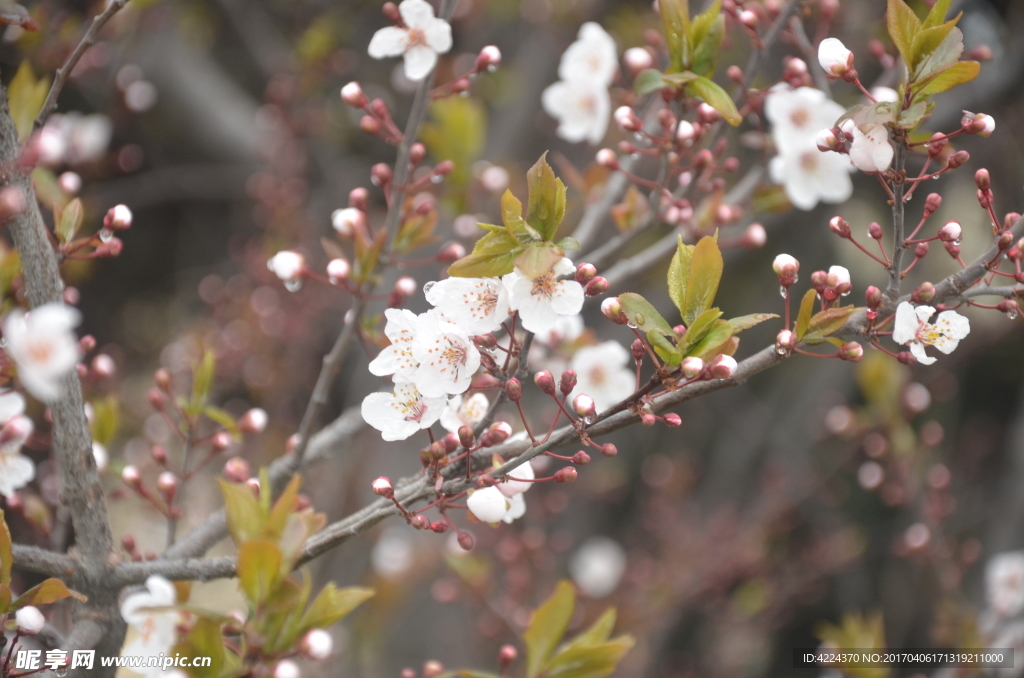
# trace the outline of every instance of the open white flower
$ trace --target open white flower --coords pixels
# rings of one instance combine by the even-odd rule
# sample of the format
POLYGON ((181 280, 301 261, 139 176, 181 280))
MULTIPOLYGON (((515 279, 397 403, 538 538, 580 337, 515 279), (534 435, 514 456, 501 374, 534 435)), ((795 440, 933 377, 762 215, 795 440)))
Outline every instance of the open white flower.
POLYGON ((442 19, 435 17, 433 7, 424 0, 404 0, 398 7, 405 27, 390 26, 378 30, 372 38, 368 48, 368 53, 372 58, 379 59, 404 55, 404 67, 406 76, 409 80, 418 81, 426 77, 435 67, 439 54, 447 53, 452 48, 452 35, 451 26, 442 19))
POLYGON ((530 461, 526 461, 517 467, 511 470, 507 475, 511 478, 499 483, 495 487, 505 496, 510 498, 523 493, 530 489, 534 483, 528 481, 535 480, 535 472, 530 461))
POLYGON ((810 87, 791 88, 787 84, 771 88, 764 102, 764 112, 772 126, 771 133, 779 152, 784 153, 791 151, 794 145, 802 149, 810 144, 811 140, 815 140, 822 129, 833 127, 837 119, 844 114, 845 108, 828 98, 826 94, 820 90, 810 87))
POLYGON ((936 362, 936 358, 928 356, 925 351, 925 345, 931 345, 947 355, 955 350, 959 342, 970 333, 969 319, 953 311, 944 311, 939 314, 935 325, 927 322, 935 312, 935 308, 925 305, 915 307, 908 302, 901 302, 897 308, 895 318, 892 338, 896 343, 908 345, 911 352, 920 363, 927 365, 936 362))
POLYGON ((575 269, 569 258, 563 258, 549 271, 539 276, 531 278, 522 272, 518 267, 511 273, 504 276, 503 281, 509 291, 510 299, 510 308, 518 311, 523 326, 526 330, 537 333, 547 332, 553 327, 559 316, 570 316, 578 314, 582 308, 585 297, 583 287, 574 280, 558 280, 558 276, 574 274, 575 269))
POLYGON ((525 515, 526 507, 524 496, 520 493, 515 495, 508 499, 509 507, 505 515, 502 519, 506 524, 510 524, 519 518, 525 515))
POLYGON ((570 366, 577 374, 577 387, 572 394, 585 393, 593 399, 599 412, 616 404, 633 393, 635 386, 635 372, 630 368, 632 357, 629 351, 616 341, 606 341, 594 346, 582 347, 573 356, 570 366))
POLYGON ((368 368, 371 373, 378 376, 395 375, 396 381, 411 382, 414 378, 419 365, 413 354, 413 339, 415 335, 417 316, 410 311, 404 309, 390 308, 385 311, 386 323, 384 333, 392 343, 385 348, 369 363, 368 368))
POLYGON ((362 402, 361 411, 364 420, 382 433, 382 438, 386 441, 405 440, 420 430, 428 428, 439 419, 445 405, 445 397, 425 398, 412 383, 400 383, 396 385, 393 393, 381 392, 368 394, 362 402))
POLYGON ((618 69, 617 47, 613 38, 596 22, 588 22, 583 24, 579 31, 577 40, 563 53, 558 70, 559 78, 564 81, 575 82, 593 82, 606 87, 613 81, 618 69))
POLYGON ((486 487, 475 491, 467 498, 467 505, 470 511, 480 520, 487 523, 498 523, 504 519, 509 509, 509 503, 506 497, 495 487, 486 487))
POLYGON ((2 429, 0 436, 0 495, 11 497, 16 490, 24 486, 34 478, 35 469, 32 460, 20 453, 22 447, 34 429, 31 419, 23 415, 25 405, 23 397, 18 393, 4 390, 0 395, 0 425, 2 429))
POLYGON ((1024 551, 997 554, 988 563, 985 573, 985 582, 988 601, 991 608, 1002 617, 1012 617, 1024 610, 1024 551))
POLYGON ((418 315, 412 346, 413 356, 419 364, 414 380, 417 388, 425 397, 435 397, 462 393, 467 390, 475 373, 480 365, 480 353, 468 335, 458 326, 445 320, 436 311, 418 315))
POLYGON ((607 537, 600 536, 587 539, 572 557, 569 564, 570 575, 579 588, 585 595, 595 598, 603 597, 611 593, 618 585, 626 568, 626 554, 622 547, 615 541, 607 537))
POLYGON ((833 204, 842 203, 849 199, 853 191, 853 184, 849 175, 850 167, 848 159, 841 155, 829 152, 821 152, 813 142, 813 136, 811 144, 785 151, 771 159, 769 169, 772 180, 776 183, 783 185, 788 198, 795 207, 802 210, 811 210, 820 202, 833 204))
POLYGON ((473 427, 483 419, 489 407, 489 399, 482 393, 477 393, 465 399, 460 395, 455 397, 448 401, 440 419, 441 426, 450 432, 457 433, 460 427, 465 426, 473 427))
POLYGON ((579 81, 558 81, 547 87, 542 94, 542 104, 546 112, 560 122, 556 132, 561 138, 574 143, 585 141, 596 145, 604 138, 609 122, 611 110, 611 102, 607 87, 601 83, 585 80, 579 81))
MULTIPOLYGON (((176 626, 181 618, 180 612, 176 610, 159 609, 175 605, 177 601, 176 589, 170 581, 161 576, 153 575, 146 580, 146 590, 128 594, 121 606, 121 615, 127 623, 137 634, 123 649, 122 656, 133 656, 152 657, 168 653, 176 641, 176 626)), ((137 672, 143 675, 156 677, 162 675, 162 667, 158 665, 137 672)))
POLYGON ((889 141, 888 127, 879 123, 868 126, 867 131, 862 131, 859 126, 853 125, 852 130, 853 140, 849 151, 850 159, 857 168, 865 172, 882 172, 889 168, 895 151, 889 141))
POLYGON ((44 402, 52 402, 59 397, 63 378, 74 368, 79 358, 78 342, 72 329, 80 323, 80 312, 61 303, 49 303, 40 306, 26 314, 19 310, 11 311, 3 321, 3 330, 7 345, 6 349, 8 356, 18 365, 18 375, 21 382, 30 393, 44 402))
POLYGON ((508 292, 498 278, 469 278, 451 277, 441 281, 428 283, 424 287, 424 294, 427 301, 436 307, 445 319, 459 326, 469 335, 485 334, 499 329, 509 313, 508 292))

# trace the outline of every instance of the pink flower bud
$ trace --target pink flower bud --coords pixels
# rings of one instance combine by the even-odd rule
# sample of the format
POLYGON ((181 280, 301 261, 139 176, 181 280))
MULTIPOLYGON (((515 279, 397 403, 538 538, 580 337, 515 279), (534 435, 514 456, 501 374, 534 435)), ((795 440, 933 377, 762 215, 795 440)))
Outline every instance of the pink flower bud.
POLYGON ((919 259, 925 257, 928 253, 930 249, 930 246, 928 242, 923 242, 917 244, 914 249, 915 257, 919 259))
POLYGON ((911 296, 911 301, 916 304, 927 304, 935 297, 935 286, 929 282, 924 282, 915 289, 911 296))
POLYGON ((165 465, 167 460, 167 456, 166 451, 162 446, 158 445, 154 445, 151 449, 151 455, 156 462, 161 465, 165 465))
POLYGON ((260 482, 258 478, 248 478, 245 482, 249 487, 257 498, 260 496, 261 491, 261 487, 260 482))
POLYGON ((676 131, 676 139, 681 143, 688 146, 693 143, 698 133, 694 125, 688 121, 682 120, 677 124, 676 131))
POLYGON ((461 243, 450 243, 438 253, 437 260, 443 263, 452 263, 466 256, 466 249, 461 243))
POLYGON ((577 386, 577 374, 575 370, 567 369, 561 374, 559 386, 560 392, 564 395, 568 395, 577 386))
POLYGON ((698 357, 691 356, 684 359, 681 365, 681 370, 684 377, 689 380, 697 378, 704 371, 705 365, 704 361, 698 357))
POLYGON ((727 76, 731 81, 738 84, 742 84, 744 77, 743 71, 737 64, 732 64, 726 69, 727 76))
POLYGON ((797 281, 799 268, 799 263, 793 256, 786 254, 780 254, 773 260, 773 269, 779 277, 780 282, 784 287, 788 287, 792 285, 797 281))
POLYGON ((415 515, 409 520, 409 524, 415 529, 430 529, 431 524, 430 520, 426 516, 422 515, 415 515))
POLYGON ((141 483, 141 475, 138 468, 133 465, 128 465, 123 468, 121 476, 122 481, 127 485, 131 487, 138 487, 141 483))
POLYGON ((798 342, 796 336, 792 331, 783 329, 777 334, 776 341, 776 347, 779 353, 787 353, 793 350, 798 342))
POLYGON ((837 151, 842 144, 831 128, 826 128, 819 131, 816 137, 816 144, 818 149, 823 152, 833 151, 837 151))
POLYGON ((317 628, 309 631, 305 634, 300 642, 299 647, 300 652, 306 657, 312 660, 322 660, 327 658, 331 654, 333 647, 333 641, 332 637, 326 630, 317 628))
POLYGON ((119 204, 109 209, 103 220, 104 227, 110 230, 125 230, 131 227, 133 220, 133 216, 131 210, 123 204, 119 204))
POLYGON ((618 126, 628 132, 635 132, 641 130, 643 126, 642 122, 636 115, 632 108, 628 106, 620 106, 613 114, 613 118, 618 126))
POLYGON ((743 247, 750 248, 759 248, 765 245, 767 238, 767 234, 765 229, 762 224, 754 222, 750 224, 745 231, 741 239, 743 247))
POLYGON ((178 484, 177 478, 171 471, 163 471, 158 477, 156 485, 157 489, 169 504, 172 502, 177 490, 178 484))
POLYGON ((327 266, 326 271, 328 279, 331 284, 337 285, 349 278, 351 274, 351 266, 347 260, 342 258, 337 258, 330 261, 327 266))
POLYGON ((555 384, 553 376, 549 370, 541 370, 534 374, 534 378, 535 384, 546 394, 551 395, 555 395, 555 384))
POLYGON ((738 366, 736 360, 731 356, 719 354, 712 359, 708 366, 709 372, 713 378, 722 379, 728 379, 733 377, 738 366))
POLYGON ((499 48, 493 45, 488 45, 481 49, 476 61, 476 70, 481 71, 485 70, 492 71, 498 67, 502 61, 502 56, 499 48))
POLYGON ((522 397, 522 387, 518 379, 514 378, 510 378, 505 385, 505 391, 508 398, 511 402, 519 402, 522 397))
POLYGON ((515 662, 518 656, 518 652, 515 646, 511 645, 505 645, 500 648, 498 657, 499 665, 504 669, 506 669, 515 662))
POLYGON ((376 163, 371 169, 371 181, 375 186, 382 187, 390 183, 393 177, 393 172, 390 166, 385 163, 376 163))
POLYGON ((355 108, 362 108, 366 106, 368 102, 367 98, 358 82, 352 81, 345 85, 341 90, 341 98, 346 104, 355 108))
POLYGON ((882 299, 882 292, 877 286, 869 286, 866 291, 865 298, 866 306, 871 309, 876 309, 880 306, 882 299))
POLYGON ((596 407, 595 403, 591 397, 584 394, 580 394, 575 397, 572 402, 573 408, 578 416, 585 419, 596 416, 596 407))
POLYGON ((586 296, 598 296, 606 292, 610 286, 609 281, 605 278, 600 276, 596 276, 585 286, 584 291, 586 296))
POLYGON ((500 444, 509 438, 513 433, 511 426, 506 422, 494 422, 489 428, 487 433, 491 438, 493 444, 500 444))
POLYGON ((759 16, 754 12, 747 9, 743 9, 738 14, 738 18, 741 24, 755 31, 759 22, 759 16))
POLYGON ((392 498, 394 495, 393 487, 390 478, 382 476, 373 481, 372 486, 373 493, 388 499, 392 498))
POLYGON ((26 206, 26 202, 24 192, 18 186, 8 186, 0 190, 0 219, 5 219, 14 216, 23 212, 26 206))
POLYGON ((853 362, 858 362, 863 358, 864 350, 862 345, 855 341, 851 341, 843 344, 839 351, 839 355, 842 360, 853 362))
POLYGON ((978 169, 975 174, 975 181, 978 189, 984 192, 988 192, 991 188, 991 181, 989 171, 984 168, 978 169))
POLYGON ((106 354, 100 354, 94 357, 91 365, 91 369, 95 376, 102 379, 113 377, 116 373, 116 365, 112 357, 106 354))
POLYGON ((713 107, 706 103, 702 103, 697 106, 697 115, 700 122, 705 125, 712 124, 721 119, 721 114, 713 107))
POLYGON ((830 77, 841 77, 854 67, 854 55, 838 38, 827 38, 820 43, 818 51, 818 59, 821 66, 830 77))
POLYGON ((1016 318, 1019 312, 1019 304, 1016 300, 1010 299, 1001 301, 997 305, 997 310, 1006 314, 1012 319, 1016 318))
POLYGON ((631 352, 635 361, 642 361, 646 354, 646 350, 644 342, 638 338, 631 343, 631 352))
POLYGON ((596 155, 596 162, 601 166, 609 169, 615 171, 620 168, 618 157, 614 150, 607 148, 602 148, 596 155))
POLYGON ((578 476, 577 470, 572 466, 567 466, 558 470, 553 477, 554 481, 558 483, 570 483, 575 481, 578 476))
POLYGON ((970 159, 970 155, 967 151, 961 150, 953 154, 947 161, 947 168, 953 169, 957 168, 965 164, 970 159))
POLYGON ((681 426, 682 421, 680 415, 673 413, 667 413, 663 418, 666 425, 671 428, 675 428, 681 426))
POLYGON ((617 297, 611 297, 604 300, 601 305, 601 311, 604 316, 616 324, 624 325, 628 323, 628 319, 624 313, 620 302, 617 297))
POLYGON ((615 457, 618 452, 617 447, 612 443, 607 443, 601 446, 601 452, 603 456, 610 457, 615 457))
POLYGON ((847 221, 840 216, 834 216, 829 223, 829 227, 831 231, 842 238, 849 238, 851 234, 851 229, 847 221))
POLYGON ((939 239, 944 242, 959 242, 962 236, 962 227, 957 221, 949 221, 939 230, 938 235, 939 239))
POLYGON ((626 66, 630 73, 635 76, 642 71, 653 67, 654 61, 653 57, 647 49, 640 47, 635 47, 626 50, 623 55, 623 59, 626 66))
POLYGON ((250 468, 249 464, 244 458, 235 456, 229 459, 224 465, 223 472, 225 478, 234 482, 244 482, 250 478, 250 468))
POLYGON ((300 678, 301 672, 297 663, 289 659, 281 659, 276 664, 273 671, 272 678, 300 678))
POLYGON ((404 298, 409 297, 416 293, 418 287, 415 279, 408 276, 402 276, 396 282, 394 288, 394 292, 404 298))
POLYGON ((463 532, 458 535, 457 540, 458 545, 464 550, 469 551, 473 549, 474 544, 474 540, 471 534, 467 532, 463 532))
POLYGON ((582 263, 576 268, 575 277, 576 282, 584 285, 593 279, 597 273, 597 269, 592 264, 586 263, 582 263))
POLYGON ((977 134, 984 137, 989 136, 995 129, 995 119, 986 114, 976 114, 970 123, 963 125, 967 134, 977 134))
POLYGON ((475 446, 475 438, 472 427, 466 426, 460 426, 457 433, 459 438, 460 443, 464 448, 469 449, 475 446))
POLYGON ((571 457, 571 462, 576 465, 585 465, 591 462, 591 458, 586 451, 580 450, 571 457))
POLYGON ((443 534, 447 532, 449 528, 448 523, 441 521, 436 521, 430 525, 430 529, 434 532, 439 534, 443 534))
POLYGON ((348 206, 359 210, 365 213, 368 208, 369 193, 367 189, 362 187, 357 187, 350 191, 348 199, 348 206))

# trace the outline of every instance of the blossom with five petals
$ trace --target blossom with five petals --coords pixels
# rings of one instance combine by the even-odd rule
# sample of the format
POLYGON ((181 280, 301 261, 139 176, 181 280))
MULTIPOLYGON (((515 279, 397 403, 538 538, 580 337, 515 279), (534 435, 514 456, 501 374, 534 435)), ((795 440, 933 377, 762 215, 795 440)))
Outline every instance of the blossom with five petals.
POLYGON ((414 381, 420 392, 427 397, 435 397, 464 393, 469 387, 473 376, 480 366, 481 358, 479 351, 467 333, 457 325, 447 321, 437 312, 428 312, 418 316, 412 347, 413 356, 419 364, 414 381))
POLYGON ((559 280, 559 276, 574 274, 575 269, 569 258, 563 258, 547 272, 535 277, 528 276, 518 268, 503 277, 503 281, 509 292, 510 308, 518 311, 523 326, 526 330, 537 333, 545 333, 553 327, 559 316, 577 315, 582 308, 585 296, 582 286, 573 279, 559 280))
POLYGON ((444 396, 429 398, 422 395, 413 383, 397 383, 393 393, 383 392, 371 393, 364 398, 361 408, 362 417, 369 424, 381 432, 384 441, 405 440, 420 430, 428 428, 438 421, 445 406, 446 400, 444 396))
POLYGON ((446 320, 459 326, 469 335, 485 334, 499 329, 509 313, 508 291, 498 278, 471 278, 451 277, 441 281, 428 283, 424 287, 424 294, 427 301, 436 307, 446 320))
POLYGON ((413 312, 404 309, 390 308, 385 311, 386 322, 384 331, 391 344, 386 347, 370 362, 368 367, 371 374, 379 376, 395 375, 395 381, 410 382, 415 379, 418 363, 413 354, 413 340, 415 336, 417 317, 413 312))
POLYGON ((383 28, 375 33, 368 47, 368 53, 372 58, 379 59, 404 55, 404 68, 406 77, 410 80, 419 81, 429 75, 436 65, 439 54, 447 53, 452 48, 452 34, 451 27, 445 20, 435 17, 433 7, 424 0, 405 0, 397 7, 405 27, 392 26, 383 28))
MULTIPOLYGON (((125 646, 122 652, 123 656, 155 657, 169 653, 176 640, 176 627, 181 619, 180 611, 165 609, 176 604, 177 600, 176 590, 172 582, 159 575, 152 575, 146 581, 146 590, 130 594, 126 597, 121 606, 121 616, 138 635, 125 646)), ((153 667, 139 672, 146 676, 154 678, 162 674, 162 666, 158 663, 153 667)))
POLYGON ((915 307, 908 302, 901 302, 897 308, 894 323, 892 339, 897 343, 908 345, 911 352, 920 363, 927 365, 936 362, 936 358, 928 356, 925 351, 925 346, 930 345, 947 354, 955 350, 959 342, 970 333, 969 319, 953 311, 944 311, 938 315, 937 322, 933 324, 927 322, 935 312, 935 307, 924 305, 915 307))
POLYGON ((80 355, 78 343, 72 328, 79 324, 80 312, 61 303, 47 303, 36 308, 27 314, 19 310, 11 311, 3 320, 3 331, 7 344, 6 349, 8 356, 18 365, 18 376, 21 382, 30 393, 44 402, 52 402, 59 397, 64 377, 75 368, 80 355))
POLYGON ((23 445, 31 434, 34 428, 31 420, 23 414, 25 407, 24 397, 14 391, 1 391, 0 396, 0 424, 3 428, 0 445, 0 495, 11 497, 16 490, 24 486, 34 478, 35 469, 32 460, 20 452, 23 445))

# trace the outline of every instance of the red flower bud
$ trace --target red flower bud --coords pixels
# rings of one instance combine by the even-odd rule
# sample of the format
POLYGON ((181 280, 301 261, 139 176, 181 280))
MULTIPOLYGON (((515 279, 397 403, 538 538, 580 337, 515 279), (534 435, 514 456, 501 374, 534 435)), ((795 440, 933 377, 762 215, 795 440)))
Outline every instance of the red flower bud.
POLYGON ((575 481, 579 475, 577 471, 573 466, 568 466, 560 469, 554 474, 553 479, 558 483, 570 483, 575 481))
POLYGON ((925 200, 924 212, 927 214, 935 213, 940 207, 942 203, 942 196, 936 193, 930 193, 925 200))
POLYGON ((975 181, 978 188, 979 189, 986 192, 991 189, 991 181, 989 171, 984 168, 978 169, 975 174, 975 181))
POLYGON ((961 150, 953 154, 947 161, 947 167, 950 169, 955 169, 965 164, 969 160, 970 156, 967 151, 961 150))
POLYGON ((505 645, 500 648, 498 659, 499 664, 503 669, 507 669, 511 664, 515 662, 518 656, 517 649, 511 645, 505 645))
POLYGON ((547 370, 541 370, 534 374, 534 380, 537 386, 545 393, 549 395, 555 395, 555 383, 551 372, 547 370))
POLYGON ((582 263, 576 268, 575 277, 576 282, 584 285, 591 281, 596 276, 597 272, 596 267, 588 263, 582 263))
POLYGON ((596 276, 586 286, 584 291, 587 296, 597 296, 606 292, 610 285, 609 281, 601 276, 596 276))
POLYGON ((642 361, 646 353, 645 343, 641 339, 637 338, 631 343, 631 352, 635 361, 642 361))
POLYGON ((877 286, 869 286, 865 293, 866 307, 873 309, 877 309, 881 303, 882 297, 882 292, 877 286))
POLYGON ((571 459, 572 463, 576 465, 585 465, 591 462, 591 457, 585 451, 581 450, 575 453, 571 459))
POLYGON ((374 493, 390 500, 394 495, 393 485, 389 477, 381 476, 372 482, 372 489, 374 493))
POLYGON ((459 534, 457 540, 459 545, 462 549, 467 551, 472 550, 474 545, 474 541, 472 536, 469 532, 464 532, 459 534))
POLYGON ((375 186, 382 187, 390 183, 393 177, 393 173, 391 167, 385 163, 376 163, 371 169, 371 181, 375 186))
POLYGON ((514 378, 510 378, 505 385, 505 391, 508 398, 511 402, 519 402, 522 397, 522 387, 518 379, 514 378))
POLYGON ((851 234, 851 230, 847 221, 840 216, 834 216, 829 223, 829 227, 831 231, 842 238, 849 238, 851 234))
POLYGON ((604 456, 608 457, 612 457, 616 456, 618 452, 617 447, 611 443, 607 443, 601 446, 601 452, 604 456))
POLYGON ((681 418, 679 414, 673 413, 667 413, 663 418, 666 425, 671 428, 675 428, 681 426, 681 418))
POLYGON ((563 395, 568 395, 577 386, 577 374, 575 370, 567 369, 561 375, 559 385, 559 389, 563 395))

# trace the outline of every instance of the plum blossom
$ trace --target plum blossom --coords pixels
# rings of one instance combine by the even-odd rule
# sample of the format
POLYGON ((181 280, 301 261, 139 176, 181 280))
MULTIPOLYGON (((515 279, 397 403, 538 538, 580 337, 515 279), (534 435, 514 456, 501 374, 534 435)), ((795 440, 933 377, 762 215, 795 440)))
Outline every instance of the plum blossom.
POLYGON ((441 426, 450 432, 457 433, 460 427, 465 426, 473 427, 483 419, 489 407, 489 399, 482 393, 477 393, 465 399, 460 395, 449 400, 440 418, 441 426))
POLYGON ((631 394, 635 387, 635 374, 630 367, 632 360, 630 352, 616 341, 606 341, 594 346, 583 347, 574 354, 569 366, 577 372, 577 387, 574 393, 585 393, 592 397, 598 411, 602 411, 618 403, 631 394))
POLYGON ((985 573, 986 592, 990 607, 998 614, 1003 617, 1013 617, 1024 609, 1024 550, 995 555, 988 563, 985 573))
POLYGON ((510 524, 525 515, 526 507, 525 500, 522 493, 511 496, 508 501, 509 507, 505 515, 501 520, 507 524, 510 524))
POLYGON ((771 160, 769 168, 772 180, 783 185, 790 202, 799 209, 810 210, 820 202, 839 203, 846 201, 852 195, 853 185, 849 176, 850 162, 841 155, 822 151, 819 147, 819 134, 823 128, 830 128, 844 112, 843 107, 832 101, 821 91, 810 87, 791 88, 785 84, 772 89, 765 100, 765 113, 772 126, 772 135, 778 154, 771 160))
POLYGON ((601 598, 611 593, 618 585, 626 568, 626 555, 622 547, 615 541, 607 537, 600 536, 587 539, 570 560, 569 569, 572 579, 585 595, 595 598, 601 598))
POLYGON ((882 172, 889 168, 895 151, 889 141, 889 132, 885 125, 879 124, 868 125, 866 132, 859 126, 853 125, 852 130, 853 140, 849 151, 850 159, 857 168, 865 172, 882 172))
POLYGON ((7 342, 6 353, 18 365, 18 375, 21 382, 30 393, 44 402, 52 402, 59 397, 63 378, 74 369, 80 354, 77 340, 72 328, 79 324, 80 312, 61 303, 47 303, 36 308, 27 314, 18 309, 10 312, 3 320, 3 333, 7 342))
POLYGON ((920 363, 927 365, 936 362, 936 358, 928 356, 925 351, 925 346, 930 345, 947 354, 955 350, 959 342, 970 333, 969 319, 953 311, 942 311, 934 325, 927 322, 935 312, 936 308, 925 305, 915 307, 908 302, 901 302, 897 308, 892 337, 896 343, 908 345, 911 352, 920 363))
MULTIPOLYGON (((169 652, 176 641, 176 627, 181 619, 180 611, 165 609, 176 604, 177 594, 174 585, 164 577, 152 574, 146 581, 146 590, 128 594, 121 606, 121 615, 130 627, 139 634, 123 648, 122 656, 155 657, 169 652)), ((139 672, 146 676, 156 677, 161 675, 162 667, 158 664, 139 672)))
POLYGON ((418 81, 429 75, 436 65, 439 54, 447 53, 452 48, 452 34, 451 27, 445 20, 435 17, 433 7, 424 0, 403 0, 398 9, 405 27, 390 26, 378 30, 370 41, 368 52, 372 58, 379 59, 403 55, 405 75, 409 80, 418 81))
POLYGON ((384 331, 391 344, 385 348, 368 364, 369 371, 376 376, 395 375, 395 381, 410 382, 415 379, 418 363, 413 354, 413 339, 415 335, 417 316, 409 310, 390 308, 385 311, 386 322, 384 331))
POLYGON ((448 322, 435 312, 428 312, 417 317, 416 328, 412 346, 413 356, 419 363, 414 380, 417 388, 426 398, 463 393, 467 390, 475 373, 480 365, 480 353, 467 333, 454 323, 448 322))
POLYGON ((546 88, 542 95, 543 108, 552 116, 559 120, 558 135, 571 142, 587 141, 592 144, 599 143, 607 130, 611 109, 608 87, 614 78, 618 67, 617 52, 614 40, 601 26, 593 22, 588 22, 581 27, 577 39, 563 54, 559 68, 559 81, 546 88))
POLYGON ((504 519, 510 508, 509 501, 496 487, 486 487, 472 492, 467 499, 467 505, 470 511, 480 520, 487 523, 498 523, 504 519))
POLYGON ((505 481, 500 483, 495 486, 505 496, 511 498, 528 490, 532 487, 533 483, 528 481, 535 480, 535 472, 530 461, 526 461, 509 472, 508 477, 505 481))
POLYGON ((459 326, 469 335, 485 334, 499 329, 509 313, 508 291, 498 278, 466 278, 452 277, 441 281, 427 283, 424 287, 424 294, 427 301, 436 307, 446 320, 459 326))
POLYGON ((853 53, 837 38, 827 38, 819 44, 818 57, 821 66, 831 77, 838 77, 853 67, 854 59, 853 53))
POLYGON ((384 441, 405 440, 420 430, 428 428, 439 419, 447 401, 444 396, 430 398, 424 397, 412 383, 397 383, 393 393, 383 392, 372 393, 366 396, 362 402, 361 413, 366 422, 381 432, 384 441))
POLYGON ((279 251, 267 261, 267 268, 282 281, 287 283, 294 281, 301 277, 302 272, 305 268, 305 261, 303 256, 295 251, 279 251))
POLYGON ((24 416, 25 402, 20 394, 10 391, 2 391, 0 395, 0 424, 3 428, 0 434, 0 495, 11 498, 16 490, 24 486, 34 478, 35 469, 32 460, 20 453, 21 448, 33 431, 33 423, 28 417, 24 416))
POLYGON ((15 614, 15 621, 19 631, 24 634, 31 635, 35 635, 42 631, 45 626, 45 618, 39 609, 33 606, 26 606, 17 610, 15 614))
POLYGON ((530 277, 516 267, 514 271, 504 276, 503 281, 509 292, 511 309, 518 311, 523 326, 526 330, 537 333, 547 332, 554 326, 559 316, 568 316, 577 315, 582 308, 585 296, 583 288, 576 280, 558 280, 558 276, 574 274, 575 269, 569 258, 562 258, 551 270, 536 277, 530 277))

